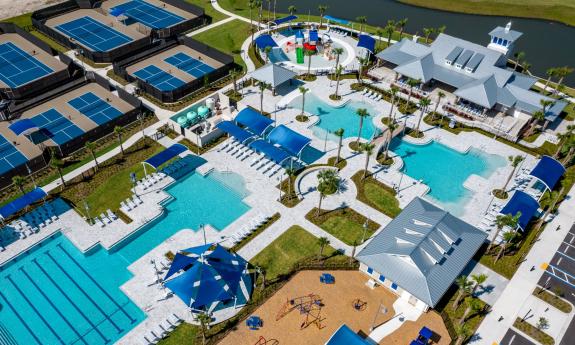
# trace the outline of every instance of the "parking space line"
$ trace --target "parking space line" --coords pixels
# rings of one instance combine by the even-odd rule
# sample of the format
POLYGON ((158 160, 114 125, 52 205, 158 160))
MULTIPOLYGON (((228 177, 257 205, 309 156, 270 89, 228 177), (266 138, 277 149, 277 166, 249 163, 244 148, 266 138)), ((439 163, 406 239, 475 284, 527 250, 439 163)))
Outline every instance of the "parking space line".
MULTIPOLYGON (((575 258, 571 256, 561 252, 557 252, 557 254, 558 254, 562 257, 564 257, 570 260, 575 262, 575 258)), ((559 263, 560 262, 556 263, 559 264, 559 263)))

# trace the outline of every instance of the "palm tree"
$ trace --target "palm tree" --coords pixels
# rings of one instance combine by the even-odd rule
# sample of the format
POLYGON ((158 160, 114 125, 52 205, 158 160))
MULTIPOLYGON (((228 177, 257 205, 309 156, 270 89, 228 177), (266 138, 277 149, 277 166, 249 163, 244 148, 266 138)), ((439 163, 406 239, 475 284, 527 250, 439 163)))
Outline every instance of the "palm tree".
POLYGON ((376 30, 376 35, 378 38, 376 44, 376 51, 380 51, 382 39, 384 33, 384 29, 380 28, 382 27, 377 27, 376 30))
POLYGON ((335 71, 336 79, 336 85, 335 94, 334 92, 335 99, 339 99, 338 91, 339 91, 340 80, 343 69, 343 66, 338 66, 335 71))
POLYGON ((263 103, 264 91, 268 88, 268 84, 264 82, 259 82, 258 87, 258 88, 260 92, 260 112, 262 113, 264 112, 263 107, 263 103))
POLYGON ((358 72, 358 78, 360 83, 363 84, 363 80, 362 78, 364 66, 368 63, 369 60, 367 58, 359 56, 357 56, 356 59, 357 59, 359 63, 358 72))
POLYGON ((85 144, 85 148, 90 152, 93 158, 95 165, 96 169, 99 169, 99 165, 95 152, 96 145, 93 143, 89 141, 88 140, 85 144))
POLYGON ((565 144, 573 134, 575 130, 575 125, 567 125, 565 133, 561 133, 557 134, 557 136, 559 140, 559 146, 553 158, 557 158, 562 151, 565 144))
POLYGON ((391 39, 394 32, 395 32, 396 26, 395 22, 392 20, 388 20, 387 24, 384 29, 384 30, 387 35, 387 43, 389 47, 391 44, 391 39))
POLYGON ((200 324, 202 336, 202 344, 206 345, 206 332, 210 322, 211 322, 211 318, 207 313, 203 312, 196 315, 196 319, 200 324))
POLYGON ((514 54, 515 60, 514 67, 514 71, 516 71, 518 67, 518 66, 524 58, 525 56, 525 52, 521 51, 514 54))
POLYGON ((429 98, 425 97, 424 97, 420 99, 419 104, 420 112, 420 116, 419 116, 416 128, 416 132, 417 132, 419 136, 420 133, 420 125, 421 121, 425 114, 427 110, 427 109, 431 103, 431 101, 429 98))
POLYGON ((440 91, 439 91, 437 95, 437 100, 435 106, 434 111, 432 115, 432 121, 434 120, 436 115, 442 98, 443 98, 446 96, 444 92, 440 91))
POLYGON ((326 5, 318 5, 317 9, 320 15, 320 24, 319 28, 321 29, 323 22, 323 18, 325 13, 328 8, 328 6, 326 5))
POLYGON ((409 78, 406 83, 409 87, 409 91, 408 98, 406 102, 406 107, 408 107, 411 100, 412 95, 414 87, 419 85, 421 82, 420 80, 416 79, 409 78))
POLYGON ((360 152, 364 152, 366 158, 365 162, 363 178, 365 179, 367 177, 368 171, 369 161, 374 149, 375 145, 368 143, 360 143, 359 148, 360 152))
POLYGON ((526 61, 523 61, 522 66, 523 68, 522 73, 525 74, 529 75, 530 74, 529 71, 532 66, 532 64, 526 61))
POLYGON ((302 86, 301 85, 298 89, 300 92, 302 96, 301 114, 302 115, 304 115, 305 111, 305 94, 310 90, 302 86))
POLYGON ((287 175, 288 179, 287 183, 288 185, 288 198, 291 198, 291 193, 292 193, 291 189, 292 181, 292 177, 295 176, 296 172, 296 169, 292 167, 286 167, 285 170, 285 174, 287 175))
POLYGON ((509 243, 511 243, 515 238, 517 234, 517 232, 513 231, 508 231, 510 232, 505 232, 503 235, 503 240, 500 246, 500 249, 497 255, 494 260, 494 264, 498 261, 505 251, 509 243))
POLYGON ((488 247, 486 252, 489 253, 493 245, 498 238, 498 236, 501 231, 504 227, 511 226, 515 225, 516 228, 520 216, 520 212, 518 212, 516 216, 514 216, 510 214, 502 215, 498 215, 495 220, 496 229, 497 229, 488 247))
POLYGON ((436 29, 434 29, 434 33, 440 34, 445 32, 446 28, 446 27, 447 26, 443 25, 441 26, 436 29))
POLYGON ((266 57, 266 63, 269 63, 270 61, 270 54, 272 50, 272 47, 271 46, 267 46, 264 48, 264 52, 266 57))
POLYGON ((358 136, 356 142, 358 145, 360 140, 363 126, 364 118, 366 118, 370 116, 370 115, 367 110, 368 109, 362 108, 358 108, 356 111, 357 116, 358 114, 359 120, 359 125, 358 136))
POLYGON ((319 254, 320 258, 323 257, 323 252, 326 246, 330 244, 330 242, 328 238, 326 237, 320 237, 317 239, 317 243, 320 247, 320 252, 319 254))
MULTIPOLYGON (((545 116, 547 113, 548 107, 551 107, 555 102, 554 100, 548 99, 542 99, 540 100, 540 104, 542 107, 542 112, 545 116)), ((549 122, 550 121, 546 120, 545 121, 542 127, 541 131, 544 132, 549 122)))
POLYGON ((318 180, 318 184, 317 189, 320 194, 318 208, 316 216, 319 216, 321 212, 321 205, 324 198, 328 195, 335 193, 337 190, 339 183, 339 178, 336 171, 331 169, 324 169, 319 172, 317 176, 318 180))
POLYGON ((393 138, 393 132, 398 128, 398 124, 394 122, 391 122, 387 125, 389 133, 389 137, 386 142, 386 147, 384 155, 384 159, 383 162, 387 161, 389 152, 390 145, 393 138))
POLYGON ((338 164, 341 158, 341 152, 343 136, 345 131, 343 128, 340 128, 336 130, 335 129, 334 133, 338 138, 338 148, 336 161, 336 165, 338 164))
POLYGON ((517 156, 508 156, 508 160, 513 168, 512 171, 508 177, 505 184, 502 189, 502 191, 506 191, 509 183, 511 179, 514 175, 516 170, 519 165, 524 159, 524 157, 520 155, 515 155, 517 156))
MULTIPOLYGON (((261 0, 249 0, 248 4, 249 8, 250 23, 251 37, 251 43, 253 46, 254 42, 254 34, 256 30, 255 30, 253 26, 252 11, 255 8, 260 8, 261 4, 261 0)), ((259 19, 261 22, 261 10, 259 13, 259 19)))
POLYGON ((403 33, 408 21, 408 18, 403 18, 405 19, 402 19, 397 22, 397 26, 399 27, 399 40, 403 39, 402 38, 403 33))
POLYGON ((541 111, 537 111, 532 114, 532 122, 530 127, 525 135, 525 137, 528 137, 532 135, 534 131, 536 126, 540 121, 544 121, 545 120, 545 116, 543 112, 541 111))
POLYGON ((546 70, 547 80, 543 89, 545 92, 552 78, 556 76, 558 68, 550 68, 546 70))
POLYGON ((12 184, 18 188, 22 194, 25 194, 24 186, 26 182, 27 179, 25 177, 18 175, 12 177, 12 184))
POLYGON ((233 85, 233 89, 235 94, 238 94, 237 87, 237 78, 241 75, 241 71, 236 69, 232 69, 230 72, 230 76, 232 77, 233 85))
POLYGON ((304 55, 307 55, 308 57, 307 75, 310 76, 312 56, 315 54, 314 52, 310 50, 304 49, 304 55))
POLYGON ((57 170, 63 186, 66 186, 65 179, 64 181, 62 170, 63 169, 65 164, 63 160, 57 158, 54 152, 52 150, 51 155, 50 162, 50 166, 56 169, 57 170))
POLYGON ((360 23, 360 34, 364 32, 363 31, 364 26, 367 22, 367 17, 365 16, 359 16, 355 18, 358 23, 360 23))
POLYGON ((455 331, 457 335, 457 339, 455 345, 460 345, 472 334, 472 330, 470 328, 467 324, 462 324, 464 325, 455 325, 455 331))
POLYGON ((459 325, 462 325, 471 312, 476 313, 480 312, 483 308, 483 306, 481 302, 477 299, 472 297, 468 297, 466 300, 467 308, 466 308, 462 317, 459 321, 459 325))
POLYGON ((123 128, 120 126, 115 126, 114 128, 114 132, 117 136, 119 144, 121 151, 122 156, 124 156, 123 142, 122 139, 123 128))
POLYGON ((482 273, 483 274, 472 274, 471 276, 471 280, 475 283, 472 289, 471 295, 473 296, 479 287, 486 281, 488 277, 487 275, 482 273))
POLYGON ((340 57, 344 52, 344 49, 340 47, 337 47, 332 49, 332 53, 336 56, 336 64, 335 68, 337 69, 339 67, 340 57))
POLYGON ((399 89, 397 86, 393 85, 390 89, 391 101, 391 105, 390 109, 389 116, 388 116, 390 120, 389 122, 391 122, 391 118, 393 110, 396 100, 397 95, 399 91, 399 89))
POLYGON ((434 29, 432 28, 423 28, 423 31, 425 39, 425 40, 426 45, 429 41, 429 39, 430 35, 434 32, 434 29))
POLYGON ((458 277, 455 281, 455 283, 458 287, 458 293, 456 299, 452 305, 452 309, 455 310, 457 309, 462 298, 467 294, 471 292, 472 284, 467 278, 467 276, 463 275, 458 277))
POLYGON ((567 154, 562 162, 564 166, 568 165, 572 160, 575 154, 575 136, 570 136, 565 142, 562 149, 564 154, 567 154))
POLYGON ((566 77, 570 74, 573 73, 574 69, 570 67, 566 66, 559 68, 558 72, 557 70, 557 75, 559 78, 559 80, 556 87, 555 92, 556 93, 558 92, 562 85, 565 77, 566 77))
POLYGON ((295 12, 297 12, 297 7, 293 5, 289 5, 287 9, 290 15, 294 15, 295 12))

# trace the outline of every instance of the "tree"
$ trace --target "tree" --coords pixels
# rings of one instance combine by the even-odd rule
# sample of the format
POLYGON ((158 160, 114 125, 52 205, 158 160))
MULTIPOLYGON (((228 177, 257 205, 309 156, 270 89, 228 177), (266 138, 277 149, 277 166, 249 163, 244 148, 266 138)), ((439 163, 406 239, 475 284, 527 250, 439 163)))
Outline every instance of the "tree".
POLYGON ((555 91, 556 94, 558 92, 562 85, 565 77, 567 77, 569 74, 573 73, 574 69, 570 67, 566 66, 562 66, 564 67, 560 67, 557 71, 557 76, 559 79, 555 91))
POLYGON ((515 155, 517 156, 508 156, 508 160, 513 168, 505 183, 505 184, 502 189, 502 191, 506 191, 509 183, 511 179, 514 175, 518 166, 524 159, 524 157, 520 155, 515 155))
POLYGON ((317 239, 317 243, 320 247, 320 252, 319 254, 320 258, 323 257, 323 252, 326 246, 330 244, 330 242, 328 238, 324 237, 320 237, 317 239))
POLYGON ((557 134, 557 136, 559 140, 559 146, 553 158, 557 158, 561 152, 562 152, 566 142, 572 137, 575 130, 575 125, 567 125, 566 130, 566 132, 557 134))
POLYGON ((402 19, 397 22, 397 26, 399 27, 399 40, 403 39, 402 38, 402 36, 408 21, 408 18, 403 18, 405 19, 402 19))
POLYGON ((378 38, 377 37, 376 47, 376 51, 380 51, 381 50, 381 46, 382 38, 384 33, 384 29, 380 28, 382 27, 377 27, 376 30, 376 34, 378 38))
POLYGON ((365 16, 359 16, 355 18, 358 23, 360 23, 360 34, 364 32, 363 31, 364 26, 367 22, 367 17, 365 16))
POLYGON ((440 91, 437 94, 437 100, 435 106, 434 111, 432 115, 432 120, 434 120, 436 115, 442 98, 443 98, 446 96, 444 92, 440 91))
POLYGON ((337 100, 339 97, 338 93, 339 89, 340 81, 343 68, 342 66, 337 66, 335 71, 336 79, 336 87, 334 95, 337 100))
POLYGON ((285 174, 287 175, 288 181, 287 180, 288 188, 288 198, 291 198, 292 191, 291 190, 292 181, 292 177, 296 175, 296 169, 292 167, 286 167, 285 170, 285 174))
POLYGON ((497 255, 494 260, 495 264, 505 252, 509 244, 513 242, 517 235, 517 231, 508 231, 503 234, 503 240, 501 244, 500 245, 500 249, 497 255))
POLYGON ((338 164, 341 158, 341 152, 343 136, 345 131, 343 128, 340 128, 336 130, 335 129, 334 133, 338 138, 338 148, 336 160, 336 165, 338 164))
POLYGON ((310 50, 304 49, 304 55, 307 55, 308 57, 307 75, 310 76, 311 70, 311 65, 312 57, 315 53, 315 52, 310 50))
POLYGON ((476 313, 480 312, 483 308, 483 306, 481 302, 477 299, 472 297, 467 297, 466 302, 467 306, 462 317, 459 321, 459 325, 462 325, 465 321, 471 312, 476 313))
POLYGON ((364 66, 368 63, 369 60, 366 58, 360 56, 356 56, 356 60, 357 59, 359 63, 358 72, 358 78, 360 83, 363 84, 363 78, 362 80, 363 70, 364 66))
POLYGON ((26 178, 22 176, 18 175, 16 175, 12 177, 12 184, 18 188, 20 190, 21 194, 25 194, 24 186, 26 182, 26 178))
POLYGON ((237 78, 241 75, 241 71, 236 69, 232 69, 230 72, 230 75, 232 79, 233 83, 233 89, 235 94, 238 94, 237 87, 237 78))
POLYGON ((420 116, 419 116, 416 128, 416 132, 417 132, 419 136, 420 132, 420 124, 422 119, 427 111, 427 109, 431 103, 430 99, 426 97, 424 97, 420 99, 419 104, 420 112, 420 116))
POLYGON ((297 7, 293 5, 288 6, 288 9, 287 9, 290 15, 295 15, 293 14, 297 12, 297 7))
POLYGON ((211 318, 207 313, 203 312, 200 313, 196 315, 196 319, 200 324, 201 331, 202 335, 202 344, 206 345, 206 335, 207 329, 209 326, 210 321, 211 323, 211 318))
POLYGON ((271 46, 267 46, 264 48, 264 52, 266 57, 266 63, 269 63, 271 61, 270 58, 270 54, 272 50, 272 47, 271 46))
POLYGON ((368 109, 362 108, 358 108, 356 111, 356 113, 359 118, 359 123, 358 136, 356 142, 358 145, 360 140, 363 126, 364 118, 366 118, 370 116, 370 115, 367 110, 368 109))
POLYGON ((263 290, 265 288, 266 284, 266 271, 263 267, 259 266, 257 268, 257 272, 261 275, 262 279, 261 290, 263 290))
POLYGON ((496 231, 488 247, 486 252, 489 253, 493 245, 498 238, 498 236, 501 231, 504 227, 510 227, 514 225, 517 226, 520 215, 520 211, 516 216, 510 215, 512 214, 501 215, 497 215, 496 220, 495 218, 496 231))
POLYGON ((458 293, 456 299, 452 305, 452 309, 455 310, 457 309, 462 298, 467 294, 471 292, 472 284, 467 278, 467 276, 463 275, 458 277, 455 281, 455 283, 458 287, 458 293))
POLYGON ((394 32, 395 32, 396 26, 395 22, 392 20, 388 20, 387 24, 384 29, 384 30, 387 35, 387 43, 389 47, 391 44, 391 39, 394 32))
POLYGON ((337 47, 332 49, 332 53, 336 56, 336 63, 335 68, 337 69, 340 65, 339 66, 340 60, 340 56, 344 53, 344 49, 340 47, 337 47))
POLYGON ((423 31, 425 39, 425 40, 426 45, 429 41, 429 38, 434 31, 434 29, 432 28, 423 28, 423 31))
MULTIPOLYGON (((390 120, 389 122, 391 122, 392 115, 393 109, 395 105, 398 92, 399 92, 399 88, 397 86, 393 85, 390 89, 391 99, 391 105, 390 109, 389 116, 388 116, 390 120)), ((395 119, 395 116, 394 117, 395 119)))
MULTIPOLYGON (((540 102, 540 104, 542 108, 542 112, 545 116, 547 113, 548 107, 550 107, 556 102, 550 99, 541 99, 540 102)), ((541 131, 544 132, 547 126, 549 121, 547 120, 546 119, 542 127, 541 131)))
POLYGON ((548 86, 551 81, 551 79, 557 75, 557 68, 550 68, 546 70, 547 79, 545 83, 543 90, 546 91, 548 86))
POLYGON ((88 140, 85 144, 85 148, 90 152, 93 158, 96 168, 97 169, 99 169, 99 165, 95 152, 96 145, 93 143, 89 141, 88 140))
POLYGON ((522 66, 523 68, 522 73, 525 74, 530 75, 529 71, 532 66, 532 64, 526 61, 523 61, 522 66))
POLYGON ((260 112, 262 113, 264 112, 263 107, 263 105, 264 91, 268 88, 269 84, 260 81, 258 85, 258 88, 260 92, 260 112))
POLYGON ((440 34, 445 32, 446 28, 446 27, 447 26, 443 25, 441 26, 436 29, 434 29, 434 33, 440 34))
POLYGON ((114 132, 117 136, 119 144, 121 151, 122 156, 124 156, 123 142, 122 138, 123 128, 120 126, 115 126, 114 128, 114 132))
POLYGON ((455 325, 455 331, 457 335, 457 340, 455 344, 456 345, 461 345, 472 333, 472 331, 468 325, 464 324, 462 325, 455 325))
POLYGON ((50 164, 51 167, 55 168, 58 172, 61 181, 63 186, 66 186, 66 183, 63 177, 62 169, 63 169, 65 164, 64 161, 56 157, 55 153, 52 149, 51 153, 50 164))
POLYGON ((515 60, 514 67, 514 71, 516 71, 519 65, 524 58, 525 56, 525 52, 521 51, 514 54, 515 60))
POLYGON ((320 24, 319 28, 321 29, 323 22, 324 15, 329 6, 325 5, 318 5, 317 9, 320 15, 320 24))
POLYGON ((547 329, 549 326, 549 321, 544 317, 540 317, 536 325, 537 329, 542 330, 547 329))
POLYGON ((324 198, 328 195, 332 194, 336 192, 339 184, 339 178, 336 171, 332 169, 324 169, 319 172, 317 176, 318 180, 318 184, 317 189, 320 194, 318 208, 316 216, 319 216, 321 212, 321 205, 324 198))
POLYGON ((389 133, 389 137, 386 142, 386 147, 385 149, 384 158, 383 162, 387 161, 389 152, 390 145, 392 141, 393 137, 393 132, 398 128, 398 124, 393 121, 394 122, 391 122, 387 125, 389 133))
POLYGON ((408 107, 413 93, 413 88, 419 85, 421 82, 420 80, 416 79, 409 78, 406 83, 409 87, 409 91, 408 98, 406 102, 406 107, 408 107))
POLYGON ((534 132, 537 125, 540 121, 544 121, 545 120, 545 116, 543 112, 541 111, 535 111, 532 115, 532 120, 531 125, 525 135, 525 137, 527 137, 531 136, 534 132))
POLYGON ((564 166, 567 166, 572 160, 575 155, 575 135, 572 135, 567 139, 563 145, 562 152, 562 153, 566 155, 562 162, 564 166))
POLYGON ((375 145, 368 143, 361 143, 360 142, 359 147, 360 152, 364 152, 366 158, 365 162, 363 178, 365 179, 367 176, 369 169, 368 171, 369 162, 370 158, 373 153, 373 148, 374 150, 375 145))
POLYGON ((310 90, 302 86, 301 85, 298 89, 302 96, 301 114, 302 115, 304 115, 305 111, 305 94, 310 90))
POLYGON ((475 283, 472 289, 471 293, 472 297, 476 292, 479 287, 486 281, 488 277, 487 275, 482 273, 483 274, 472 274, 471 276, 471 280, 475 283))

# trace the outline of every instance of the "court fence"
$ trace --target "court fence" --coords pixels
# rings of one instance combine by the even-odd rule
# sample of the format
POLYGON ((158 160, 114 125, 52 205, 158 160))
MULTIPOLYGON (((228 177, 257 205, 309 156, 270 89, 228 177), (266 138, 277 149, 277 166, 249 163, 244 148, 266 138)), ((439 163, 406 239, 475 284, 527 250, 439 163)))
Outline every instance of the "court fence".
POLYGON ((195 91, 212 82, 220 79, 226 76, 233 67, 234 63, 233 57, 218 50, 188 37, 180 37, 175 39, 160 41, 145 51, 114 63, 113 68, 115 74, 130 82, 136 81, 139 91, 147 94, 164 103, 174 103, 195 91), (208 73, 202 78, 193 80, 178 88, 168 91, 161 91, 152 84, 132 76, 126 70, 129 66, 151 57, 179 45, 184 45, 219 62, 223 64, 223 66, 208 73))

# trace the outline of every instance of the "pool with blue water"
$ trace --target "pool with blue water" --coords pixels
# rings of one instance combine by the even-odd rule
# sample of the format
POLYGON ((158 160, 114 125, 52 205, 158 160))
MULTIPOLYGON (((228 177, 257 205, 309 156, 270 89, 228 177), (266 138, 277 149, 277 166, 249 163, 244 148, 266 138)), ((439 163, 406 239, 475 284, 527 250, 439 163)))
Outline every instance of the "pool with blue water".
POLYGON ((474 174, 488 179, 498 168, 504 167, 507 163, 505 158, 498 155, 488 154, 472 147, 468 152, 462 153, 435 141, 424 145, 412 144, 397 138, 392 141, 390 149, 404 160, 403 172, 414 179, 423 181, 431 189, 426 196, 438 203, 456 216, 461 216, 465 206, 473 196, 473 192, 464 187, 464 182, 474 174))
POLYGON ((120 290, 120 286, 132 277, 126 267, 183 228, 198 229, 201 224, 209 224, 221 230, 250 209, 242 200, 248 194, 241 176, 231 173, 213 172, 205 177, 192 172, 167 190, 174 197, 165 206, 164 215, 110 251, 97 247, 89 253, 83 254, 63 235, 57 234, 39 244, 28 252, 18 257, 0 268, 0 322, 16 341, 21 345, 42 344, 111 344, 127 333, 147 316, 120 290))

